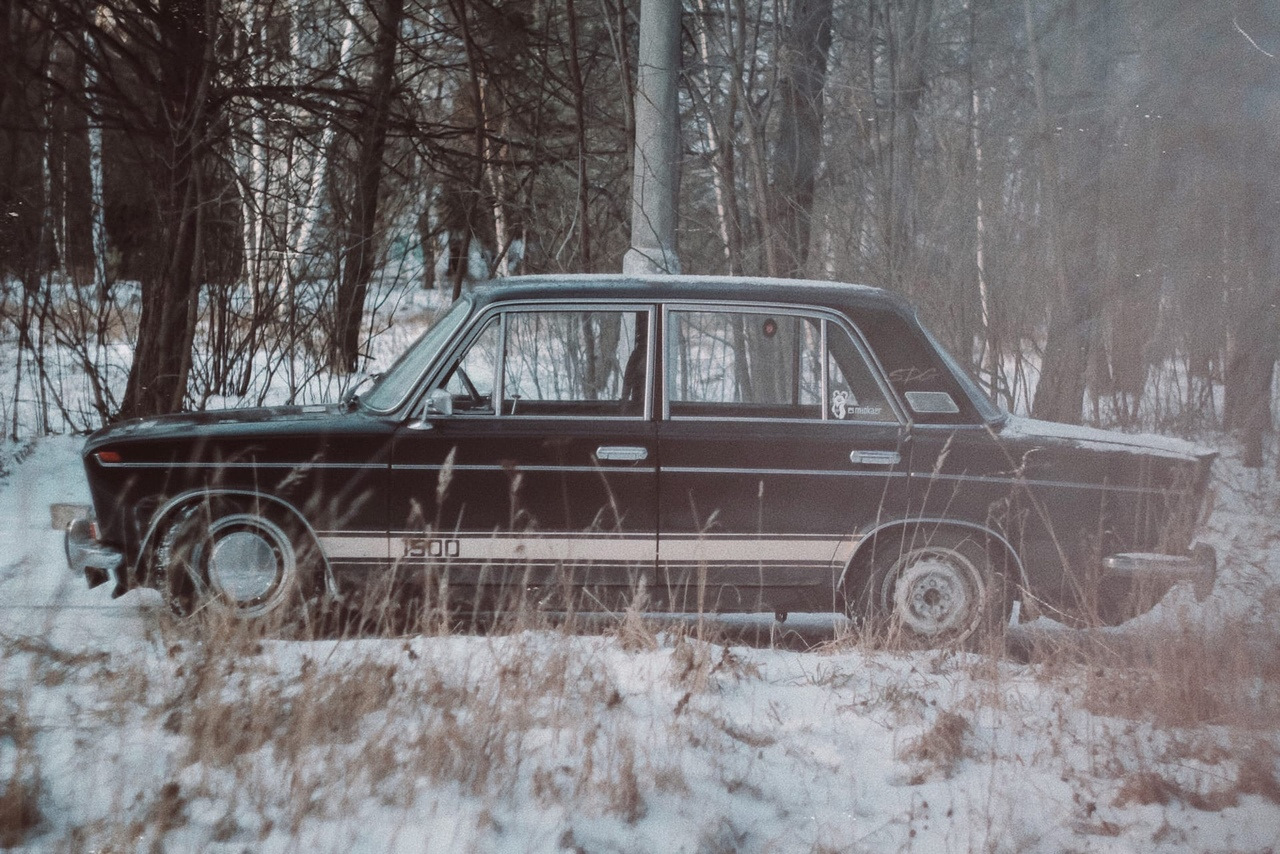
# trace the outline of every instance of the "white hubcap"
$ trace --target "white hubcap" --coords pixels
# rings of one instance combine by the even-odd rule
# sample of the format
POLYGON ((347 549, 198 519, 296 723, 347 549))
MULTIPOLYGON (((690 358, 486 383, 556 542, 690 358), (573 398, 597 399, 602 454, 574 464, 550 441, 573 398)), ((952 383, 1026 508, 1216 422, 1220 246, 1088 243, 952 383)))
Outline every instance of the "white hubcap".
POLYGON ((210 545, 206 567, 209 583, 225 602, 243 616, 260 616, 273 610, 285 601, 296 572, 296 558, 288 535, 275 523, 262 517, 249 514, 234 514, 220 518, 211 524, 209 532, 210 545))

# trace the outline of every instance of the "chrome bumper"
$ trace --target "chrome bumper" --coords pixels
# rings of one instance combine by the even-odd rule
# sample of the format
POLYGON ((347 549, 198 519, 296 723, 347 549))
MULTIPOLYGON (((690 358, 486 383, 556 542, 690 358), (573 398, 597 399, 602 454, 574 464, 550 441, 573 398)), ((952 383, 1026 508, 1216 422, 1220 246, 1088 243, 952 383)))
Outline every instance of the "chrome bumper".
POLYGON ((122 595, 124 585, 119 570, 124 557, 120 550, 102 543, 96 538, 96 527, 89 508, 80 508, 62 525, 58 524, 65 518, 66 505, 56 505, 52 510, 54 527, 65 527, 64 546, 68 565, 72 572, 84 577, 90 588, 112 581, 112 596, 122 595))
POLYGON ((1197 601, 1203 601, 1212 591, 1217 575, 1217 561, 1215 549, 1205 544, 1197 544, 1189 555, 1183 556, 1149 553, 1123 553, 1107 556, 1103 561, 1104 572, 1103 581, 1117 579, 1126 581, 1136 586, 1158 586, 1167 589, 1179 582, 1191 582, 1197 601))

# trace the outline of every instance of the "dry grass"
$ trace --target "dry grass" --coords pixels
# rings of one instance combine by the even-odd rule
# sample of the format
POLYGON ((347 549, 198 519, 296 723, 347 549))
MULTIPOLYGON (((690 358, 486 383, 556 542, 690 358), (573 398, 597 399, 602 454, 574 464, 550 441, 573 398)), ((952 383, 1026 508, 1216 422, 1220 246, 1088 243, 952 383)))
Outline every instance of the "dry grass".
POLYGON ((1252 730, 1280 730, 1280 628, 1239 619, 1206 629, 1201 626, 1154 626, 1116 631, 1052 632, 1035 640, 1030 657, 1048 675, 1058 675, 1083 681, 1083 706, 1094 715, 1150 721, 1167 728, 1220 724, 1252 730))
MULTIPOLYGON (((429 633, 402 634, 406 624, 357 619, 318 641, 298 643, 228 619, 160 620, 146 660, 64 649, 32 637, 0 639, 7 660, 25 662, 29 683, 47 691, 91 682, 95 725, 156 731, 163 756, 152 783, 119 792, 120 816, 70 829, 67 844, 86 849, 161 847, 199 822, 211 839, 251 849, 278 833, 297 834, 319 822, 357 814, 371 799, 410 818, 424 791, 453 791, 485 807, 474 821, 497 834, 505 804, 524 803, 545 811, 570 810, 629 826, 642 822, 663 799, 701 797, 707 782, 693 780, 690 770, 707 763, 726 794, 761 802, 769 794, 734 758, 794 751, 785 711, 771 710, 743 718, 719 699, 766 678, 760 657, 723 643, 712 619, 662 625, 646 614, 641 590, 627 609, 605 622, 514 608, 477 629, 432 614, 429 633), (618 657, 648 664, 644 694, 616 674, 618 657), (225 802, 224 814, 208 818, 208 802, 225 802)), ((1045 728, 1042 749, 1016 759, 1031 766, 1060 762, 1059 775, 1096 790, 1090 798, 1113 811, 1154 804, 1220 812, 1253 796, 1280 805, 1275 732, 1280 729, 1280 636, 1243 623, 1200 633, 1190 627, 1161 634, 1076 634, 1040 641, 1029 665, 965 651, 913 652, 845 639, 809 653, 810 681, 795 687, 834 698, 834 720, 869 721, 895 735, 884 749, 907 768, 899 781, 911 787, 947 785, 1007 760, 990 731, 1042 723, 1021 721, 1017 688, 1071 697, 1071 712, 1045 728), (1100 737, 1070 716, 1115 721, 1121 736, 1100 737), (1071 739, 1091 739, 1088 769, 1068 759, 1071 739), (1167 735, 1157 749, 1140 747, 1153 730, 1167 735)), ((19 745, 20 767, 0 782, 0 845, 26 844, 49 827, 38 751, 23 710, 10 701, 0 722, 0 737, 19 745)), ((738 817, 713 813, 698 844, 709 851, 752 847, 738 817)), ((1126 832, 1114 815, 1081 818, 1093 832, 1126 832)), ((567 848, 590 848, 566 829, 567 848)))
MULTIPOLYGON (((0 767, 0 848, 9 848, 22 844, 28 835, 42 824, 43 817, 40 807, 41 787, 41 759, 35 743, 35 727, 30 717, 24 696, 17 692, 0 694, 0 757, 4 756, 3 748, 9 747, 13 755, 6 768, 0 767)), ((6 648, 9 644, 7 639, 3 643, 6 648)))
POLYGON ((955 712, 944 709, 939 711, 931 727, 920 736, 910 741, 899 753, 899 759, 916 764, 917 768, 911 782, 916 785, 932 774, 950 777, 960 761, 971 754, 967 742, 972 728, 968 719, 955 712))

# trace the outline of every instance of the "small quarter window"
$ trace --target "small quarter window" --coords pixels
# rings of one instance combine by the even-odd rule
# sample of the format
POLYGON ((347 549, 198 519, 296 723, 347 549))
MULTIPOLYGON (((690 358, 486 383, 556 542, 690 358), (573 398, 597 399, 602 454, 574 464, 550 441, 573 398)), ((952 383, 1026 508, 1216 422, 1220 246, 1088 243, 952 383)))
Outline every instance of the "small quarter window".
POLYGON ((846 330, 827 321, 828 369, 828 418, 839 420, 873 422, 889 422, 897 420, 885 394, 860 351, 846 330))
POLYGON ((448 376, 445 387, 453 399, 453 411, 457 413, 469 412, 480 414, 492 414, 494 410, 494 398, 496 374, 500 349, 500 337, 501 325, 499 317, 493 317, 467 349, 458 363, 448 376))

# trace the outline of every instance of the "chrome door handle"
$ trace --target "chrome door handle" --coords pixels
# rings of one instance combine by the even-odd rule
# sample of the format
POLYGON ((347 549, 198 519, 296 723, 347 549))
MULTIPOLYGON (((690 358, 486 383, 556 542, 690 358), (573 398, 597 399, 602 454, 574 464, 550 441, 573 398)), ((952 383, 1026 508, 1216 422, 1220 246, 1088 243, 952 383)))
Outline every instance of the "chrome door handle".
POLYGON ((648 458, 648 452, 646 448, 638 446, 602 446, 597 448, 595 454, 597 459, 603 461, 636 462, 648 458))
POLYGON ((857 465, 894 466, 901 462, 901 455, 895 451, 855 450, 850 453, 850 462, 857 465))

